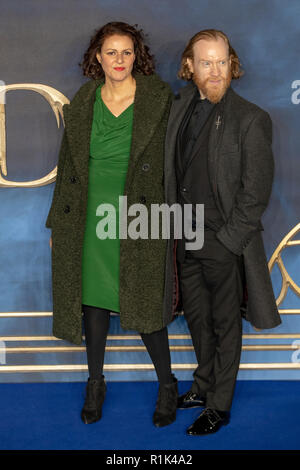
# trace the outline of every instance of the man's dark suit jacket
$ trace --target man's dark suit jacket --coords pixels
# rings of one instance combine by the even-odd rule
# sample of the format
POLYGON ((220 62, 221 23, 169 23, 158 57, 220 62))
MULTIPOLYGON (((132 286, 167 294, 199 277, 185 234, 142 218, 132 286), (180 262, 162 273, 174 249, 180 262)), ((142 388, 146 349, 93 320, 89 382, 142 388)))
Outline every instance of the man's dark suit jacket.
MULTIPOLYGON (((272 186, 274 167, 272 149, 272 125, 270 117, 264 110, 242 98, 229 88, 223 98, 215 107, 208 135, 207 152, 209 178, 217 206, 225 222, 216 235, 220 242, 228 249, 237 255, 243 256, 247 293, 247 304, 246 317, 257 329, 272 328, 281 323, 272 288, 261 233, 263 229, 261 217, 268 204, 272 186)), ((170 112, 165 149, 165 193, 166 201, 170 206, 178 201, 178 191, 175 168, 177 135, 181 123, 195 92, 195 84, 189 83, 175 98, 170 112)), ((184 177, 184 186, 188 188, 197 185, 197 173, 187 170, 184 177)), ((201 132, 193 150, 193 159, 203 144, 203 137, 206 133, 201 132)), ((171 243, 168 256, 173 256, 171 243)))

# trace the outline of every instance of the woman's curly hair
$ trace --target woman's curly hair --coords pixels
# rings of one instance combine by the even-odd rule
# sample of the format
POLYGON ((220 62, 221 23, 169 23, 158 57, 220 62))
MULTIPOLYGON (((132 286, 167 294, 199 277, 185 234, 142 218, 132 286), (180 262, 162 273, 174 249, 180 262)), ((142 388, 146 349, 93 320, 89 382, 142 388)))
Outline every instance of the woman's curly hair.
POLYGON ((83 61, 80 65, 83 70, 84 75, 93 79, 100 79, 104 77, 104 73, 101 65, 96 58, 96 54, 100 52, 105 39, 108 37, 116 34, 128 36, 132 39, 134 46, 135 59, 133 67, 133 73, 137 72, 145 75, 149 75, 153 74, 155 69, 154 60, 154 56, 149 53, 149 48, 144 41, 144 34, 142 29, 137 29, 138 25, 132 26, 123 22, 109 22, 96 31, 92 37, 89 46, 84 55, 83 61))
POLYGON ((237 79, 241 77, 244 73, 241 69, 241 64, 237 55, 235 51, 231 45, 228 38, 225 33, 221 31, 213 29, 209 29, 198 32, 190 39, 182 55, 181 61, 181 65, 180 69, 178 73, 178 77, 182 79, 187 81, 192 80, 192 74, 188 66, 187 59, 193 60, 193 47, 195 43, 202 39, 209 40, 222 38, 228 46, 229 50, 229 56, 231 60, 231 71, 232 79, 237 79))

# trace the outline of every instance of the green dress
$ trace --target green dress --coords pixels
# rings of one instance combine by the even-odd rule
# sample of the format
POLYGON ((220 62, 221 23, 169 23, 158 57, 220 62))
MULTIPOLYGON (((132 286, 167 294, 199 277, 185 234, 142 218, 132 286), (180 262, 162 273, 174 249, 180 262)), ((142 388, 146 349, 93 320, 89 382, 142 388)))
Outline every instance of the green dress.
POLYGON ((101 97, 101 85, 96 90, 90 145, 88 199, 82 262, 82 303, 91 306, 107 309, 114 312, 119 312, 119 261, 120 253, 119 226, 119 196, 123 195, 129 160, 132 134, 133 110, 133 104, 128 107, 120 116, 116 117, 111 113, 104 103, 101 97), (99 236, 109 229, 110 233, 113 226, 108 220, 108 212, 103 210, 102 215, 96 215, 97 209, 100 204, 110 204, 115 207, 116 221, 116 235, 115 239, 108 238, 100 240, 99 236))

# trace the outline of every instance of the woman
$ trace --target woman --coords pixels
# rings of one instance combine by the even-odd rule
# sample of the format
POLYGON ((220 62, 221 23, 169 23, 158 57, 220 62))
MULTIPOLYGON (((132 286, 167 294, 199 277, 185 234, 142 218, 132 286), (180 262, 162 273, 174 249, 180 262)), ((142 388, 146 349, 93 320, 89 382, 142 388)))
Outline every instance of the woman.
POLYGON ((153 58, 143 40, 142 32, 125 23, 111 22, 99 29, 92 38, 82 64, 83 71, 91 80, 82 86, 69 105, 64 106, 65 129, 59 158, 56 184, 52 204, 46 224, 52 231, 53 332, 55 336, 80 345, 82 338, 82 311, 85 331, 89 377, 86 389, 86 397, 81 416, 85 424, 100 420, 106 389, 103 373, 104 353, 111 311, 119 313, 122 328, 138 330, 156 369, 159 382, 159 393, 153 420, 156 426, 166 426, 176 419, 177 381, 171 372, 167 325, 172 319, 175 299, 171 271, 166 264, 166 240, 159 239, 103 238, 99 233, 99 207, 102 203, 111 204, 116 208, 118 221, 118 196, 126 196, 128 207, 134 203, 144 204, 150 213, 150 205, 163 203, 163 173, 164 139, 172 94, 168 85, 154 74, 153 58))

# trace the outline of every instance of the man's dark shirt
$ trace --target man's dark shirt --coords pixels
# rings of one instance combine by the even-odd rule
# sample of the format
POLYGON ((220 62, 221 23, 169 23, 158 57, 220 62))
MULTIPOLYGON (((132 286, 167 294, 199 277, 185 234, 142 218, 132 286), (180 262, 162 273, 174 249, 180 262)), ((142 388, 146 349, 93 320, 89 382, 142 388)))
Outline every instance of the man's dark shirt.
POLYGON ((203 126, 207 120, 215 105, 206 99, 201 99, 198 89, 188 111, 190 118, 187 116, 188 121, 182 133, 181 145, 182 153, 182 161, 184 169, 186 169, 187 164, 192 152, 195 143, 198 137, 203 126))
MULTIPOLYGON (((215 105, 206 99, 201 99, 198 89, 183 121, 183 125, 179 134, 180 142, 181 163, 184 173, 192 155, 194 145, 202 129, 214 108, 215 105)), ((207 150, 208 146, 206 141, 205 152, 201 151, 194 157, 193 166, 193 170, 197 170, 197 182, 198 204, 204 204, 204 222, 206 227, 216 231, 220 229, 224 222, 220 213, 216 206, 209 178, 207 156, 207 150)), ((192 192, 194 189, 190 188, 192 192)))

